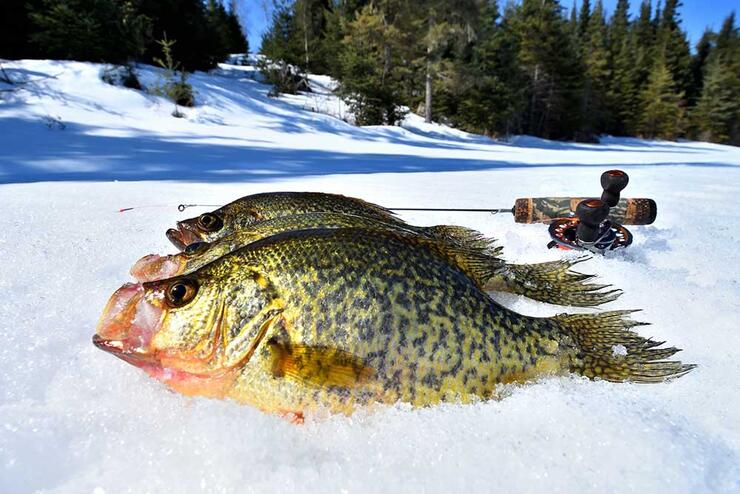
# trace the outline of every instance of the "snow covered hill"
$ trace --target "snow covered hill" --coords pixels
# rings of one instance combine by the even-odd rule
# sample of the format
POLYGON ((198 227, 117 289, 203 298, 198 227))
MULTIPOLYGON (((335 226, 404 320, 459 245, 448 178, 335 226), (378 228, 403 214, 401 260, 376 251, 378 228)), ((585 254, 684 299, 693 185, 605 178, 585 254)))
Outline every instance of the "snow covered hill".
MULTIPOLYGON (((270 98, 251 67, 223 65, 218 72, 192 76, 198 105, 180 119, 172 117, 172 104, 160 98, 101 82, 99 65, 72 62, 24 61, 2 63, 7 73, 23 87, 0 86, 0 294, 0 492, 448 492, 736 492, 740 490, 740 290, 739 235, 740 149, 703 143, 608 138, 600 145, 561 143, 521 136, 502 143, 409 117, 402 127, 356 128, 335 117, 349 116, 341 103, 330 94, 331 80, 313 77, 314 94, 270 98), (222 204, 249 193, 276 190, 313 190, 348 194, 389 206, 510 207, 518 196, 597 195, 600 172, 619 166, 632 177, 626 196, 655 198, 659 219, 649 227, 634 227, 635 244, 626 251, 590 261, 581 268, 626 291, 607 308, 643 308, 638 319, 653 323, 639 331, 684 349, 679 358, 700 366, 681 380, 659 385, 614 384, 564 376, 506 389, 506 399, 467 406, 448 405, 413 411, 400 405, 372 413, 308 421, 302 428, 231 402, 187 398, 171 393, 136 369, 94 348, 89 341, 108 295, 129 278, 128 269, 142 254, 173 251, 163 232, 177 220, 205 211, 201 207, 178 213, 179 203, 222 204), (145 206, 122 214, 119 208, 145 206)), ((418 213, 402 216, 414 224, 458 223, 501 239, 508 260, 534 263, 572 255, 546 250, 547 234, 543 225, 515 225, 510 215, 418 213)), ((545 316, 565 309, 503 295, 498 300, 520 312, 545 316)), ((152 85, 158 77, 156 69, 141 67, 142 82, 152 85)))

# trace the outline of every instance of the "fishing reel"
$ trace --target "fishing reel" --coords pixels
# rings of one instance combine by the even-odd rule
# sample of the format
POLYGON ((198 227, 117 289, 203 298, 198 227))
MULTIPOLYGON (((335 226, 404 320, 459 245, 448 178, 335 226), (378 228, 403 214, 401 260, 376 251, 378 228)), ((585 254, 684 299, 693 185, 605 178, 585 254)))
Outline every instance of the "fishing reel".
POLYGON ((603 191, 600 199, 587 199, 582 201, 577 205, 574 218, 558 218, 549 225, 549 233, 552 239, 547 248, 555 247, 568 250, 587 250, 594 253, 603 254, 607 251, 627 247, 632 243, 633 237, 629 230, 620 224, 613 222, 608 218, 610 209, 616 206, 620 198, 620 193, 627 185, 629 181, 628 175, 620 170, 613 170, 602 173, 601 182, 603 191))

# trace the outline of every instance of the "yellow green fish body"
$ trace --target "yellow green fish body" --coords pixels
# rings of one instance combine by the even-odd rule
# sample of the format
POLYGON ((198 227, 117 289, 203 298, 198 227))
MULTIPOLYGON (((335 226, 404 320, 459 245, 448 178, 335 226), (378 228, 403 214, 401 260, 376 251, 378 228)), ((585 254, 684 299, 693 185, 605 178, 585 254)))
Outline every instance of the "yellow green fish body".
POLYGON ((122 288, 124 292, 113 296, 99 326, 95 341, 98 346, 134 364, 182 393, 231 398, 269 411, 309 412, 321 408, 348 413, 361 404, 406 402, 418 407, 446 401, 466 401, 491 397, 499 383, 524 382, 538 377, 570 371, 611 380, 659 381, 683 374, 692 368, 673 361, 661 361, 678 351, 674 348, 656 349, 656 344, 627 330, 637 324, 624 319, 624 312, 537 318, 522 316, 497 305, 458 266, 448 261, 439 244, 382 230, 347 229, 290 231, 255 242, 184 276, 122 288), (627 350, 626 356, 613 350, 618 344, 627 350))

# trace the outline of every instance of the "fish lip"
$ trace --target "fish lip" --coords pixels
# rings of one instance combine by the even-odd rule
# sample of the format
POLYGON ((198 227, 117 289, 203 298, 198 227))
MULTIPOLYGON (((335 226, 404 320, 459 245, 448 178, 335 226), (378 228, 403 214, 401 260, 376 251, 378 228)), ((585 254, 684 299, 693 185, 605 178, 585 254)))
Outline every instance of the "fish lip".
POLYGON ((98 334, 94 334, 92 338, 92 343, 98 348, 119 358, 136 367, 155 366, 158 364, 157 360, 152 356, 139 352, 128 350, 124 348, 124 342, 120 340, 111 340, 103 338, 98 334))
POLYGON ((181 229, 169 228, 166 232, 167 237, 170 241, 178 250, 183 251, 187 246, 184 241, 181 229))
POLYGON ((171 228, 166 231, 166 236, 175 247, 182 251, 189 245, 196 242, 203 241, 202 234, 193 225, 189 223, 191 220, 177 222, 176 228, 171 228))
POLYGON ((185 268, 185 263, 180 254, 163 256, 156 254, 149 254, 139 259, 130 269, 130 274, 140 283, 144 283, 158 281, 177 276, 183 272, 185 268), (154 265, 157 271, 152 270, 154 265))

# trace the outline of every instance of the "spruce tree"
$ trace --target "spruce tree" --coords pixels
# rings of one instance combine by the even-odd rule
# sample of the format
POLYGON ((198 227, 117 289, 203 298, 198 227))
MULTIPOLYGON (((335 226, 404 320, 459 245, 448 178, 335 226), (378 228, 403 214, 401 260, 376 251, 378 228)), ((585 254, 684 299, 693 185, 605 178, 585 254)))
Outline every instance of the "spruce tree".
POLYGON ((584 39, 586 37, 588 30, 589 22, 591 15, 591 11, 590 0, 582 0, 582 4, 580 9, 578 21, 578 34, 580 39, 584 39))
POLYGON ((402 118, 403 91, 404 77, 407 73, 403 63, 404 58, 403 53, 410 46, 398 24, 402 17, 403 2, 384 1, 378 6, 372 4, 366 5, 348 25, 344 42, 344 48, 340 56, 343 77, 341 81, 340 92, 351 108, 357 125, 366 125, 395 124, 402 118))
POLYGON ((698 130, 698 139, 713 142, 738 144, 738 122, 740 118, 740 93, 739 89, 740 81, 737 74, 732 72, 721 57, 715 57, 708 66, 702 93, 697 105, 692 114, 693 125, 698 130))
POLYGON ((664 6, 657 33, 657 41, 658 51, 662 52, 678 91, 686 93, 690 88, 692 82, 691 71, 691 57, 689 45, 686 35, 680 27, 680 15, 678 10, 682 5, 681 0, 665 0, 664 6))
POLYGON ((641 94, 642 113, 639 128, 640 135, 646 138, 676 139, 682 130, 683 111, 680 105, 683 93, 677 91, 670 71, 664 58, 660 56, 655 62, 647 83, 641 94))
POLYGON ((611 124, 607 130, 612 134, 623 135, 627 132, 626 122, 635 105, 635 92, 633 76, 634 64, 634 52, 630 41, 629 0, 619 0, 609 26, 609 65, 612 71, 608 91, 607 101, 611 120, 611 124))
POLYGON ((687 93, 687 97, 690 105, 694 106, 700 95, 701 95, 707 60, 712 50, 716 37, 715 33, 708 29, 706 29, 696 46, 696 53, 692 56, 691 69, 691 85, 687 93))
POLYGON ((609 108, 607 99, 611 76, 607 43, 607 31, 602 2, 598 0, 588 22, 588 26, 583 43, 583 52, 585 68, 586 69, 582 94, 582 120, 583 124, 582 133, 585 138, 590 139, 610 127, 610 121, 609 108))
POLYGON ((508 135, 521 131, 520 117, 526 102, 523 98, 524 77, 519 68, 516 57, 516 39, 511 28, 512 8, 507 9, 500 23, 497 2, 490 0, 483 5, 480 15, 480 25, 476 33, 469 59, 459 60, 455 67, 454 76, 450 80, 447 98, 437 98, 448 104, 441 104, 441 113, 445 115, 453 125, 474 132, 492 136, 499 135, 508 135))
POLYGON ((44 51, 39 51, 41 47, 37 47, 30 43, 30 37, 34 30, 34 26, 29 15, 29 11, 38 11, 41 0, 24 1, 20 0, 1 0, 0 5, 0 58, 14 59, 19 58, 32 58, 38 56, 43 56, 44 51))
POLYGON ((527 76, 526 91, 528 99, 528 105, 522 119, 524 132, 548 138, 573 138, 580 126, 580 112, 573 109, 580 108, 580 93, 582 81, 582 67, 571 37, 568 31, 568 22, 562 17, 559 3, 554 0, 524 0, 517 8, 512 28, 516 34, 518 51, 517 56, 520 65, 527 76))
POLYGON ((41 52, 52 58, 99 62, 125 62, 128 57, 126 30, 122 22, 123 15, 120 4, 115 0, 43 0, 42 4, 31 13, 31 18, 37 29, 31 36, 31 40, 41 52))
POLYGON ((724 20, 721 30, 716 37, 716 45, 707 57, 707 62, 701 95, 692 114, 692 124, 699 139, 723 143, 740 144, 740 36, 737 29, 734 25, 734 12, 724 20))
POLYGON ((462 0, 452 3, 446 0, 424 0, 412 14, 412 25, 419 29, 419 35, 413 36, 421 41, 417 51, 421 54, 419 68, 424 81, 424 114, 426 122, 431 122, 432 116, 433 95, 435 91, 434 84, 436 79, 454 79, 454 67, 456 60, 464 56, 463 51, 473 41, 475 29, 480 22, 481 0, 462 0))
POLYGON ((618 75, 630 81, 629 84, 625 83, 624 105, 622 112, 626 135, 635 135, 639 132, 642 113, 641 95, 647 84, 655 57, 655 27, 652 20, 652 8, 650 0, 643 0, 640 6, 640 12, 638 17, 631 27, 629 37, 629 47, 623 55, 624 59, 631 63, 631 69, 626 69, 627 75, 623 73, 618 75))

